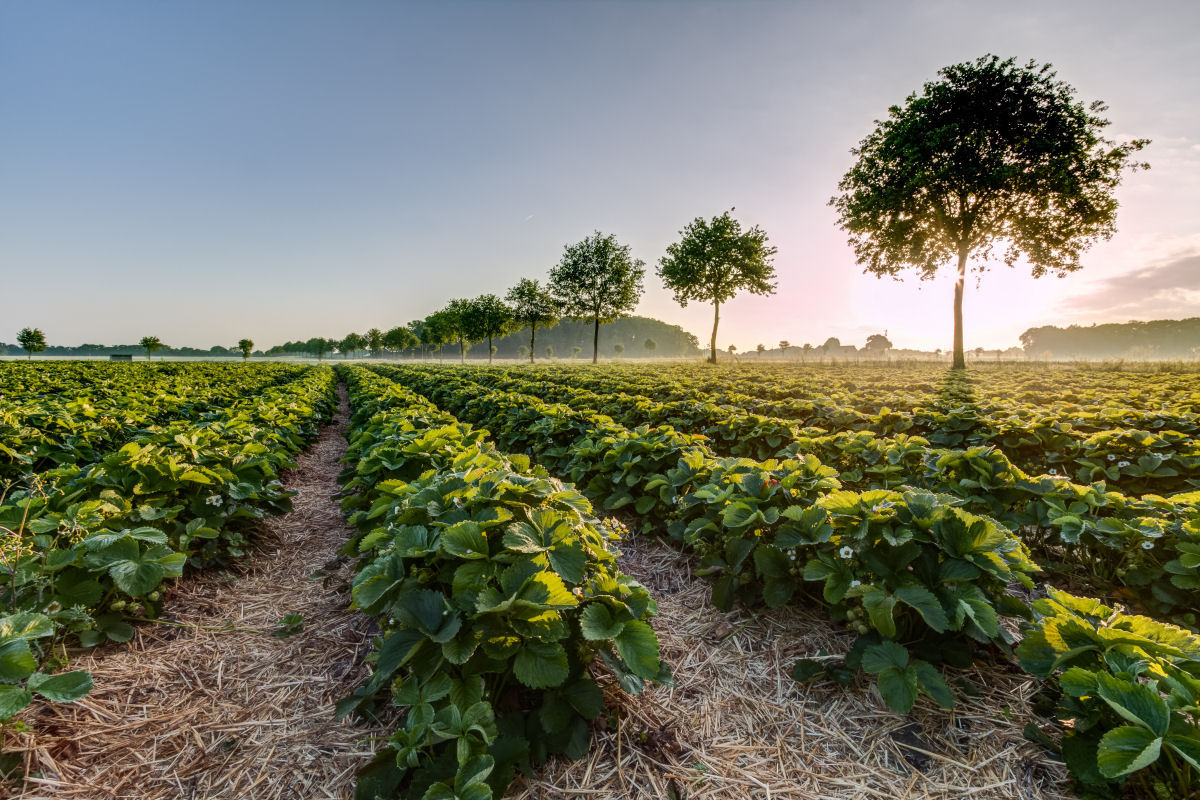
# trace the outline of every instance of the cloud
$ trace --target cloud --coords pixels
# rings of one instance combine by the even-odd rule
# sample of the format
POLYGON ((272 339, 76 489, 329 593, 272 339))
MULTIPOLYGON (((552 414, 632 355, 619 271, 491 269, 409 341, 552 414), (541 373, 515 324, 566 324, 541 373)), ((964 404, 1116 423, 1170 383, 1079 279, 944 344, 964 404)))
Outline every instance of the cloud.
POLYGON ((1132 319, 1148 320, 1200 316, 1200 251, 1181 255, 1154 265, 1138 268, 1117 276, 1105 279, 1094 284, 1094 291, 1078 296, 1069 302, 1069 306, 1081 316, 1086 316, 1093 321, 1124 321, 1132 319))

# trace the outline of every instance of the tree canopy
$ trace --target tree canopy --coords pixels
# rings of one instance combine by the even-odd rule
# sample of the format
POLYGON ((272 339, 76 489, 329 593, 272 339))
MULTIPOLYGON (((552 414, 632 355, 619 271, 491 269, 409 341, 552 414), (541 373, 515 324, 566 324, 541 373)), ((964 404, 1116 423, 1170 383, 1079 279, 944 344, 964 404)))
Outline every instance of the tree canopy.
POLYGON ((915 269, 921 279, 931 279, 942 266, 956 262, 958 277, 955 290, 954 366, 963 367, 962 296, 968 262, 981 273, 998 245, 1005 265, 1027 261, 1035 278, 1048 273, 1064 275, 1080 268, 1079 255, 1095 242, 1113 235, 1117 205, 1114 193, 1124 169, 1146 167, 1132 159, 1148 142, 1140 138, 1122 144, 1103 138, 1105 106, 1097 101, 1085 107, 1049 67, 989 55, 941 69, 939 78, 891 109, 852 153, 857 158, 838 186, 841 193, 830 200, 865 272, 894 277, 907 268, 915 269))
POLYGON ((564 316, 593 322, 593 363, 598 362, 599 324, 611 322, 623 314, 631 313, 635 309, 642 292, 645 262, 632 258, 629 245, 620 245, 614 235, 597 232, 575 244, 566 245, 560 263, 551 269, 549 279, 551 292, 562 305, 564 316))
POLYGON ((254 348, 254 342, 246 337, 238 341, 237 348, 242 354, 244 360, 249 358, 254 348))
POLYGON ((46 349, 45 333, 40 329, 27 327, 20 330, 17 335, 17 342, 26 352, 30 358, 34 354, 42 352, 46 349))
POLYGON ((772 259, 777 249, 767 244, 767 235, 756 226, 743 232, 740 222, 731 216, 732 209, 708 221, 698 216, 680 232, 681 240, 668 246, 666 254, 660 260, 657 271, 667 288, 673 291, 677 302, 684 307, 692 300, 714 304, 714 319, 710 343, 710 362, 715 364, 717 357, 716 341, 721 304, 730 301, 740 290, 760 295, 773 294, 775 274, 772 259))
POLYGON ((156 336, 143 336, 138 344, 146 351, 148 361, 153 353, 165 347, 162 341, 156 336))
POLYGON ((495 295, 485 294, 468 301, 464 311, 463 325, 466 338, 476 341, 486 340, 488 344, 488 359, 491 364, 494 353, 493 339, 506 335, 514 330, 513 310, 495 295))
POLYGON ((530 364, 534 363, 536 331, 539 325, 546 329, 559 323, 560 313, 560 304, 549 290, 542 287, 537 280, 523 278, 506 294, 506 299, 510 305, 514 321, 530 330, 529 353, 530 364))

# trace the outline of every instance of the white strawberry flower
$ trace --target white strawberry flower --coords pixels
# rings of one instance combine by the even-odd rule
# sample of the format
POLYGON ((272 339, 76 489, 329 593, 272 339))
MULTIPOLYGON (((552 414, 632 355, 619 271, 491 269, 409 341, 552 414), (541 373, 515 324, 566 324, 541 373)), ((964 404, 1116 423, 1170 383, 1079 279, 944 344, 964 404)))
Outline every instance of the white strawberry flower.
POLYGON ((850 583, 850 588, 853 588, 858 586, 861 585, 861 581, 857 580, 852 580, 850 583))
POLYGON ((1123 461, 1118 462, 1118 468, 1122 468, 1130 466, 1130 462, 1125 460, 1121 460, 1123 461))
POLYGON ((222 505, 223 501, 222 495, 213 494, 208 497, 205 501, 206 504, 218 507, 222 505))
POLYGON ((1116 460, 1116 455, 1111 453, 1107 455, 1107 460, 1111 462, 1116 460))
POLYGON ((1154 548, 1154 542, 1149 540, 1145 540, 1141 544, 1142 549, 1146 550, 1150 550, 1154 548))
POLYGON ((847 559, 853 557, 854 553, 854 549, 848 546, 843 546, 839 551, 839 555, 843 558, 847 559))

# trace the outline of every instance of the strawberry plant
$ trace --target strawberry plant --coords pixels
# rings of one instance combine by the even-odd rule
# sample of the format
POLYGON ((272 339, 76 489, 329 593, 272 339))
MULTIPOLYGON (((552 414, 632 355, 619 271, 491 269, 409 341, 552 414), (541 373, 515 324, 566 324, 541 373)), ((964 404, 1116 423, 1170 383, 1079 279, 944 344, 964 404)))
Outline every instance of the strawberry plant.
MULTIPOLYGON (((1046 742, 1058 748, 1083 794, 1118 798, 1135 788, 1142 797, 1193 797, 1200 788, 1200 638, 1188 631, 1139 616, 1128 615, 1095 601, 1052 590, 1048 598, 1034 602, 1035 622, 1028 626, 1016 652, 1024 669, 1049 682, 1044 705, 1068 725, 1061 729, 1061 742, 1046 742)), ((1045 737, 1035 728, 1030 731, 1038 738, 1045 737)))
POLYGON ((356 796, 487 797, 501 796, 518 768, 526 770, 555 752, 578 758, 587 753, 591 720, 603 711, 603 697, 592 673, 598 657, 626 692, 639 693, 647 680, 669 682, 649 620, 657 608, 645 589, 616 568, 615 530, 592 515, 590 502, 521 456, 501 454, 478 432, 432 407, 427 401, 363 369, 344 369, 356 412, 344 480, 348 494, 343 504, 358 532, 342 551, 359 559, 352 590, 355 607, 375 618, 380 627, 372 678, 338 705, 341 715, 371 705, 382 692, 408 710, 399 728, 360 778, 356 796))

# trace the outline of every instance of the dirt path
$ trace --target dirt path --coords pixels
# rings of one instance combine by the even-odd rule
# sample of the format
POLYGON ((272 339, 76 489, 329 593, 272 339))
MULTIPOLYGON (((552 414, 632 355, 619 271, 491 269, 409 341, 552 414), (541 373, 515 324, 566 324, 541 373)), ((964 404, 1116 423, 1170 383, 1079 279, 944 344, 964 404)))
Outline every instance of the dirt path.
POLYGON ((206 631, 157 625, 141 626, 134 641, 80 657, 71 666, 92 670, 97 688, 79 704, 41 708, 31 722, 36 733, 19 737, 33 774, 22 791, 9 795, 27 800, 217 800, 223 798, 282 800, 351 797, 355 771, 370 754, 366 738, 384 733, 333 719, 332 706, 366 676, 362 660, 371 647, 366 617, 346 609, 347 596, 336 591, 350 576, 345 568, 326 579, 323 571, 350 532, 331 496, 337 491, 338 460, 345 452, 348 405, 343 391, 338 415, 284 480, 290 489, 298 490, 294 513, 266 521, 258 546, 228 578, 211 572, 179 582, 169 593, 164 616, 189 625, 273 630, 287 612, 303 613, 303 632, 281 639, 263 633, 206 631))

